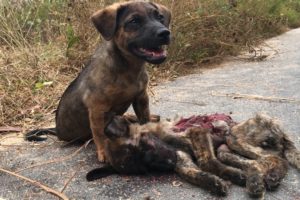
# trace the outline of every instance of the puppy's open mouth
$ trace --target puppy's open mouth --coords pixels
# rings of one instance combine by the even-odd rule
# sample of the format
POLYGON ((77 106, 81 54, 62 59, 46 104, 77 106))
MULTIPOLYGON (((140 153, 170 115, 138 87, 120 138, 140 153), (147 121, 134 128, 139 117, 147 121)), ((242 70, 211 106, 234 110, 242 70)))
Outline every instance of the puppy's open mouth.
POLYGON ((133 49, 134 54, 139 57, 140 57, 148 62, 152 63, 153 64, 159 64, 163 62, 166 58, 167 56, 167 52, 165 46, 158 46, 156 47, 138 47, 133 49))

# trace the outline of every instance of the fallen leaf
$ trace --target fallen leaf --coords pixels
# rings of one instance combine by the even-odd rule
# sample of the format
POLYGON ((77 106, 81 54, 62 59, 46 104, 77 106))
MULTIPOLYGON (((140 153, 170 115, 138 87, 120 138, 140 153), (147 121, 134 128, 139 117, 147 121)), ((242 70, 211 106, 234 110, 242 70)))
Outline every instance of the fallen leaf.
POLYGON ((178 187, 182 185, 183 183, 179 181, 173 181, 172 184, 174 187, 178 187))

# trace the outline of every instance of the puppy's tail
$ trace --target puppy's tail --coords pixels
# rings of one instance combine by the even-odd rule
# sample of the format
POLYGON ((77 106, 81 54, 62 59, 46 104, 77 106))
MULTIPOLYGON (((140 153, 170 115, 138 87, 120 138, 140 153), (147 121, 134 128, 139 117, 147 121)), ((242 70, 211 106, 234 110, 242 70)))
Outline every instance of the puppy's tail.
POLYGON ((42 137, 40 136, 47 135, 56 135, 56 129, 54 128, 46 128, 44 129, 39 129, 33 130, 25 134, 25 140, 30 141, 43 141, 47 139, 47 137, 42 137))
POLYGON ((295 146, 293 142, 289 139, 287 135, 284 135, 283 139, 284 151, 284 155, 288 162, 299 170, 300 170, 300 152, 295 146))
POLYGON ((113 167, 109 165, 107 165, 103 166, 104 167, 94 169, 88 172, 86 176, 87 181, 93 181, 99 179, 104 178, 111 175, 116 174, 117 174, 117 172, 113 167))

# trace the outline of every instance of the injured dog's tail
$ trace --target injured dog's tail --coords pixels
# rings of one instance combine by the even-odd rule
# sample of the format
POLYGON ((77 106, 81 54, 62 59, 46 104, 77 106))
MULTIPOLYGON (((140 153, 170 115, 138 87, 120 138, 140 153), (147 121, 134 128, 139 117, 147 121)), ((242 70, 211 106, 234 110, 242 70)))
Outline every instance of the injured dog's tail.
POLYGON ((109 165, 107 165, 103 166, 104 167, 94 169, 88 172, 86 176, 87 181, 93 181, 99 179, 104 178, 106 177, 114 174, 118 174, 118 173, 113 167, 109 165))
POLYGON ((47 135, 56 135, 56 129, 54 128, 46 128, 44 129, 39 129, 33 130, 25 134, 25 140, 30 141, 43 141, 47 139, 47 137, 42 137, 40 136, 47 135))
POLYGON ((284 155, 288 162, 299 170, 300 170, 300 151, 295 147, 294 142, 293 142, 289 139, 287 135, 284 135, 283 141, 284 149, 284 155))

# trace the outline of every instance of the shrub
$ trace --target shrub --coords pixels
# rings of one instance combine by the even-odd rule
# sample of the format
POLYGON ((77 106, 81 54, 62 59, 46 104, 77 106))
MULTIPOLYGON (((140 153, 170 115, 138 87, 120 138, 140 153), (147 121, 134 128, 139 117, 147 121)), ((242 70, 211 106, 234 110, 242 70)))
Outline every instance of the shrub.
MULTIPOLYGON (((92 13, 108 4, 115 2, 117 0, 1 0, 0 6, 0 125, 24 125, 31 126, 43 121, 51 120, 59 98, 65 88, 81 69, 85 60, 91 55, 100 39, 99 35, 93 27, 89 19, 92 13)), ((200 67, 207 63, 216 62, 229 55, 236 55, 242 50, 256 45, 264 39, 278 34, 290 27, 300 27, 300 0, 188 0, 184 1, 166 0, 155 0, 170 8, 173 14, 172 23, 172 30, 173 40, 169 50, 169 58, 167 62, 155 70, 149 69, 153 76, 168 77, 173 74, 180 74, 184 71, 189 71, 191 67, 200 67)))

